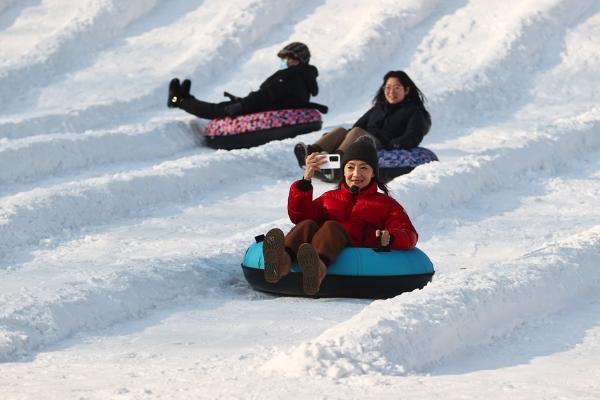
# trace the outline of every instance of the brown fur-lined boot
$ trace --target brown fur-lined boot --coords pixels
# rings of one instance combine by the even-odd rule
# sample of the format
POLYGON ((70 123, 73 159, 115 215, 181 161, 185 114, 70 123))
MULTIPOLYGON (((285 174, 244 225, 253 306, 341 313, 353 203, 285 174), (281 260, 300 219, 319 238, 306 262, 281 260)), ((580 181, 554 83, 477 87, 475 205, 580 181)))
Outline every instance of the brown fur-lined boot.
POLYGON ((276 283, 290 272, 292 262, 289 254, 285 251, 284 240, 284 234, 280 229, 275 228, 268 231, 263 242, 264 274, 265 280, 270 283, 276 283))
POLYGON ((303 274, 303 290, 305 294, 313 296, 319 292, 321 284, 327 273, 327 268, 324 262, 321 260, 311 243, 305 243, 299 246, 297 256, 298 262, 303 274))

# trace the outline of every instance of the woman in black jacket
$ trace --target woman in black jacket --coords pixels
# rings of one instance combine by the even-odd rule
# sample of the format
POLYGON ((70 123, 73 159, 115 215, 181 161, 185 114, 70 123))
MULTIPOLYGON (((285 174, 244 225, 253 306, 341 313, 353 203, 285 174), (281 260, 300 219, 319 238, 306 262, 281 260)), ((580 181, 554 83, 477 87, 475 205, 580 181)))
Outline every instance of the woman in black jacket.
POLYGON ((375 144, 377 149, 410 149, 418 146, 431 127, 431 117, 424 104, 424 95, 406 73, 402 71, 389 71, 383 78, 383 84, 378 90, 373 100, 373 106, 363 116, 358 119, 351 130, 336 128, 324 135, 316 142, 307 146, 303 143, 299 143, 295 146, 294 151, 300 166, 304 166, 306 156, 315 152, 338 153, 342 154, 359 136, 369 136, 375 144))
POLYGON ((245 97, 241 98, 232 95, 226 92, 225 96, 229 97, 230 101, 212 103, 199 100, 190 95, 191 82, 187 79, 180 83, 179 79, 175 78, 170 81, 167 104, 169 108, 179 108, 201 118, 208 119, 220 118, 273 110, 293 108, 302 108, 307 107, 311 96, 316 96, 318 92, 317 78, 318 72, 317 68, 308 64, 310 59, 310 51, 305 44, 298 42, 293 42, 284 47, 277 55, 285 64, 285 68, 276 72, 261 84, 259 90, 251 92, 245 97))

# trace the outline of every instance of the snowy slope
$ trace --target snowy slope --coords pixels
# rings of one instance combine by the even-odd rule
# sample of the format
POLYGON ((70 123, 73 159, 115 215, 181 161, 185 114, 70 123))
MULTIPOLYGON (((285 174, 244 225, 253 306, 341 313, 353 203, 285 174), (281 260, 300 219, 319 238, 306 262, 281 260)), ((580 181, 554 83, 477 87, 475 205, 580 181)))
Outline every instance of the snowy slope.
MULTIPOLYGON (((309 0, 207 0, 197 4, 186 1, 44 0, 39 2, 0 0, 0 227, 0 385, 3 398, 37 398, 41 392, 52 398, 280 398, 291 393, 296 398, 398 398, 399 392, 418 398, 553 398, 598 398, 600 253, 600 63, 600 3, 594 0, 537 0, 498 2, 479 0, 309 0), (423 144, 438 153, 441 162, 422 166, 389 184, 420 232, 419 247, 430 255, 438 273, 427 288, 384 301, 284 299, 256 293, 247 287, 239 268, 241 257, 254 236, 275 226, 291 228, 285 208, 288 185, 300 175, 291 151, 295 140, 274 142, 252 149, 227 152, 207 149, 190 125, 205 123, 165 106, 166 84, 174 76, 193 79, 192 92, 201 98, 220 102, 223 89, 241 95, 258 86, 277 66, 276 51, 294 39, 308 43, 320 73, 318 102, 330 105, 324 126, 349 125, 366 110, 383 74, 390 69, 406 69, 427 96, 435 125, 423 144)), ((308 143, 323 132, 302 136, 308 143)), ((319 193, 330 187, 318 183, 319 193)))

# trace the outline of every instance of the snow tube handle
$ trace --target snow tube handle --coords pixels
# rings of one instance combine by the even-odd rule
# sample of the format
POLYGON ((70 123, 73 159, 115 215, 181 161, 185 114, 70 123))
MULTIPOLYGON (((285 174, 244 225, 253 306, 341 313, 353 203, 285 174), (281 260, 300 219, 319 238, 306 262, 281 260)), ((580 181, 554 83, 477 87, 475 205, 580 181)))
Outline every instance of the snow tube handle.
POLYGON ((241 98, 230 93, 226 91, 225 90, 223 94, 226 98, 227 97, 232 101, 234 102, 240 100, 241 98))
POLYGON ((308 108, 313 108, 317 110, 323 114, 326 114, 328 111, 328 106, 317 103, 315 103, 311 102, 307 104, 308 108))

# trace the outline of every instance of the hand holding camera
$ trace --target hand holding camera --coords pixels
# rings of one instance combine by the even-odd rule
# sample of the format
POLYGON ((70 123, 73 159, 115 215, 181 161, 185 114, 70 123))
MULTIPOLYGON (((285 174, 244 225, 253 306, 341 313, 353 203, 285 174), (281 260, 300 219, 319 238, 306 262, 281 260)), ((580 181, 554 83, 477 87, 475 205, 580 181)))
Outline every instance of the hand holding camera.
POLYGON ((306 157, 306 162, 304 172, 304 179, 309 180, 313 177, 316 170, 329 169, 339 169, 341 166, 341 158, 339 154, 334 154, 312 153, 306 157))

